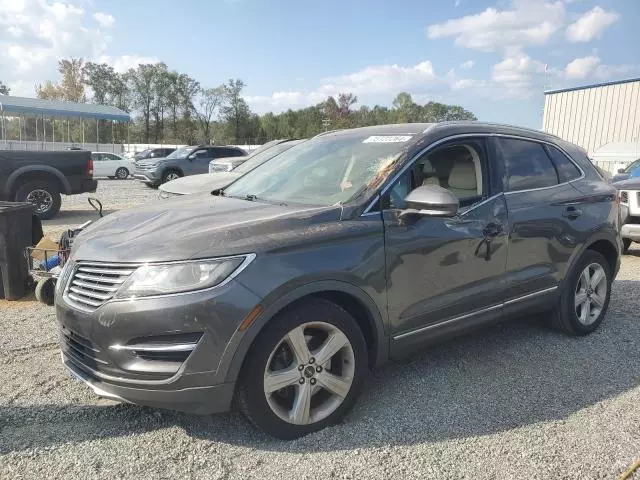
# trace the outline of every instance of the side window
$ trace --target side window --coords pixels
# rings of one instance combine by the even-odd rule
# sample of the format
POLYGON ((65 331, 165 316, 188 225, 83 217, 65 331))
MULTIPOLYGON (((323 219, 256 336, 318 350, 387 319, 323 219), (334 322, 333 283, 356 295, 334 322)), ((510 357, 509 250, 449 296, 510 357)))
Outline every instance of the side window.
POLYGON ((106 159, 109 160, 120 160, 120 157, 117 156, 113 154, 105 154, 106 159))
POLYGON ((558 174, 559 180, 562 183, 574 180, 581 176, 581 172, 569 158, 565 154, 555 147, 547 144, 545 147, 555 166, 558 174))
POLYGON ((195 158, 211 158, 211 154, 209 150, 205 149, 201 149, 194 152, 195 156, 195 158))
POLYGON ((414 189, 420 186, 435 185, 448 189, 458 197, 461 207, 469 206, 481 199, 487 192, 486 172, 487 160, 483 140, 466 140, 461 143, 454 143, 439 147, 417 159, 414 163, 395 183, 388 192, 388 198, 383 200, 383 208, 405 209, 405 197, 414 189))
POLYGON ((102 161, 103 159, 103 155, 99 153, 95 153, 91 155, 92 160, 95 161, 102 161))
POLYGON ((505 191, 514 191, 548 187, 558 184, 558 176, 555 168, 545 150, 541 144, 533 141, 505 138, 496 138, 497 145, 504 161, 506 177, 505 191))

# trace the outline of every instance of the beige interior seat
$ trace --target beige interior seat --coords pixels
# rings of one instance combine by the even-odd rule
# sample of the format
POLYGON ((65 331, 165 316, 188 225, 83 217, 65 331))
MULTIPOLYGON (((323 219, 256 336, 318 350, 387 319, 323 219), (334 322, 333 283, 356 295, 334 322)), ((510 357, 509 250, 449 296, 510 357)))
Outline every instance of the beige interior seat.
POLYGON ((458 158, 450 173, 448 181, 448 189, 460 199, 474 197, 478 195, 478 185, 476 173, 476 166, 474 161, 470 158, 458 158))

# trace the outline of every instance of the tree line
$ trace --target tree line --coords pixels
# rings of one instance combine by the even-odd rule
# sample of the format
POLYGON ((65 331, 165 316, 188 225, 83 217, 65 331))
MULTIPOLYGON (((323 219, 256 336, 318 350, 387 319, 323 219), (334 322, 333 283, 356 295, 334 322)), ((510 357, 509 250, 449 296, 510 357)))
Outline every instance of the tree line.
MULTIPOLYGON (((389 107, 377 105, 371 107, 364 105, 357 108, 358 97, 348 92, 328 97, 325 101, 309 107, 277 113, 270 112, 260 115, 253 113, 243 96, 245 84, 241 79, 232 79, 217 87, 207 87, 187 74, 169 69, 165 63, 141 64, 123 73, 116 72, 113 67, 105 63, 86 62, 80 58, 63 59, 58 62, 59 79, 55 81, 48 80, 36 87, 37 98, 110 105, 132 114, 133 122, 129 129, 124 125, 113 126, 114 142, 184 144, 206 143, 229 144, 258 144, 275 138, 307 138, 326 130, 383 124, 411 122, 435 122, 449 120, 476 120, 475 114, 457 105, 449 105, 431 101, 423 105, 415 103, 409 93, 400 92, 389 107)), ((111 141, 111 129, 108 122, 101 122, 100 130, 109 132, 108 137, 111 141)), ((92 129, 86 129, 87 142, 95 141, 92 129)), ((79 122, 72 125, 73 138, 78 138, 79 122)), ((8 89, 0 81, 0 93, 9 94, 8 89)), ((32 131, 34 127, 27 122, 25 130, 32 131)))

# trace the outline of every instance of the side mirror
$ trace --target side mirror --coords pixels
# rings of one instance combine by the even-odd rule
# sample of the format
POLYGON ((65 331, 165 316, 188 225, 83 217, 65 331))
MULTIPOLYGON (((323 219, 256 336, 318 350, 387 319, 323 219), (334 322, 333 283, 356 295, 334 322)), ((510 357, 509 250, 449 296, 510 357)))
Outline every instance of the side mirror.
POLYGON ((187 159, 191 161, 195 159, 196 158, 196 154, 195 153, 191 153, 193 154, 188 155, 187 159))
POLYGON ((410 192, 405 199, 406 205, 406 209, 401 213, 401 217, 413 215, 444 217, 451 217, 457 214, 459 207, 459 200, 453 193, 446 189, 436 185, 425 185, 417 188, 410 192))
POLYGON ((624 168, 620 168, 619 170, 618 168, 618 173, 621 174, 622 174, 626 173, 624 168))

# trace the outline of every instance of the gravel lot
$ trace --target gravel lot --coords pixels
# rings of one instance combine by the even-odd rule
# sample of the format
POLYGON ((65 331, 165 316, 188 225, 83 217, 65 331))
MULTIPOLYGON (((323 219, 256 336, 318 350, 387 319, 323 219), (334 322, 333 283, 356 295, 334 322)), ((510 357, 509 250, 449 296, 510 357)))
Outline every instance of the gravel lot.
MULTIPOLYGON (((615 283, 609 313, 601 329, 587 338, 570 338, 543 328, 538 319, 525 319, 480 331, 427 351, 401 363, 393 363, 371 375, 362 397, 344 423, 293 442, 278 442, 256 431, 238 414, 202 417, 109 402, 95 397, 88 388, 68 377, 60 363, 54 310, 29 299, 0 305, 0 478, 143 478, 245 479, 250 478, 332 478, 615 479, 640 456, 640 326, 638 312, 640 285, 640 249, 624 258, 622 269, 615 283)), ((158 193, 133 181, 102 181, 97 194, 108 210, 151 201, 158 193)), ((52 233, 94 217, 84 195, 66 198, 59 218, 46 224, 46 230, 52 233)))

